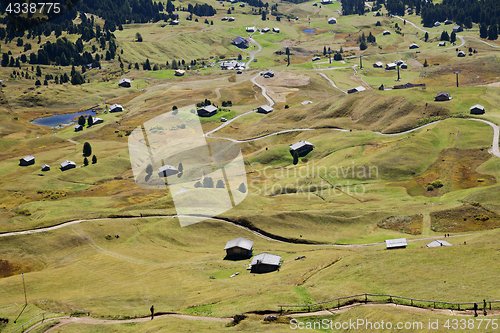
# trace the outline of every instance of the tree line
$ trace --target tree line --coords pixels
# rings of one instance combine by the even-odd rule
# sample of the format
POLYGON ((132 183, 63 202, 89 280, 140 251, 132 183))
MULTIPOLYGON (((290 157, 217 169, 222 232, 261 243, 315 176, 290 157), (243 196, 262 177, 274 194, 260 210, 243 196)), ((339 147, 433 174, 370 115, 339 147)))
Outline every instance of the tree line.
POLYGON ((500 20, 500 1, 496 0, 443 0, 442 3, 433 3, 432 1, 418 0, 377 0, 377 4, 385 4, 386 8, 390 14, 399 15, 404 15, 407 8, 413 8, 416 14, 421 16, 422 24, 426 27, 432 27, 436 21, 442 23, 446 20, 450 20, 466 29, 471 29, 473 23, 480 25, 480 38, 497 39, 498 35, 500 20))
POLYGON ((343 11, 342 15, 350 15, 354 14, 363 15, 365 12, 365 4, 364 0, 343 0, 341 1, 342 7, 342 11, 343 11))

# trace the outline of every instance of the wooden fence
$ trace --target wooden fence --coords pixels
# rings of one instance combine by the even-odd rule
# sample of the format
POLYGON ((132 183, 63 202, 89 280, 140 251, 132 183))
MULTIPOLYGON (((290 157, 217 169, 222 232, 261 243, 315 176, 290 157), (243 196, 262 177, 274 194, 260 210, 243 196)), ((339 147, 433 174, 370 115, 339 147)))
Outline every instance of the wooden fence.
POLYGON ((63 311, 51 311, 49 312, 45 312, 20 325, 17 329, 12 332, 13 333, 18 332, 16 331, 24 332, 25 330, 26 329, 33 325, 37 323, 36 319, 42 317, 41 323, 45 321, 45 315, 51 313, 60 313, 63 311), (32 325, 27 325, 30 324, 32 325))
MULTIPOLYGON (((57 313, 64 313, 64 311, 48 311, 50 312, 45 312, 37 316, 22 324, 15 330, 11 333, 19 332, 23 332, 28 328, 36 324, 40 321, 40 317, 42 317, 41 320, 42 324, 46 319, 48 320, 52 320, 53 318, 46 318, 46 314, 57 313)), ((86 313, 88 317, 90 315, 90 311, 77 309, 69 309, 72 311, 69 317, 73 316, 73 312, 86 313)))
MULTIPOLYGON (((311 304, 301 305, 279 305, 281 314, 284 310, 287 312, 294 308, 296 312, 308 312, 336 308, 355 303, 366 303, 370 302, 389 303, 425 308, 461 310, 473 310, 474 302, 467 302, 457 303, 442 301, 418 299, 394 295, 376 294, 364 293, 362 294, 340 297, 330 300, 311 304)), ((500 309, 500 301, 486 301, 488 310, 496 309, 500 309)), ((483 310, 483 300, 476 302, 479 310, 483 310)))

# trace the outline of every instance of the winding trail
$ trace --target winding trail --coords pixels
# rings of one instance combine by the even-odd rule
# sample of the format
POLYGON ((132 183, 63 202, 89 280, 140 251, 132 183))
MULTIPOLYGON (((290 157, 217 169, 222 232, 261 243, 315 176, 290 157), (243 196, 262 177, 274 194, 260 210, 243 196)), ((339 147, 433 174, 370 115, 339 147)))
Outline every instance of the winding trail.
MULTIPOLYGON (((195 215, 198 217, 203 217, 207 220, 222 222, 246 230, 263 239, 276 242, 301 245, 334 247, 343 248, 357 248, 381 245, 385 244, 384 242, 355 244, 333 244, 317 243, 313 244, 303 243, 299 243, 277 236, 271 235, 269 236, 262 233, 260 229, 254 230, 227 220, 209 216, 195 215)), ((0 234, 0 237, 6 237, 32 234, 56 230, 62 228, 85 222, 104 221, 111 221, 119 219, 124 219, 133 220, 149 218, 165 218, 192 217, 189 215, 177 215, 165 216, 157 215, 159 216, 137 217, 120 217, 93 219, 84 219, 76 220, 49 227, 22 231, 12 232, 0 234)), ((157 263, 153 264, 133 258, 128 257, 111 252, 100 247, 96 244, 91 242, 88 245, 97 251, 114 257, 120 259, 150 266, 155 265, 153 266, 170 264, 173 262, 163 263, 157 263)), ((426 240, 431 240, 443 238, 445 236, 434 236, 415 239, 408 239, 408 242, 412 242, 426 240)), ((449 237, 459 237, 473 235, 479 233, 469 233, 465 234, 453 235, 449 237)))
POLYGON ((254 51, 248 51, 243 49, 239 49, 242 50, 244 52, 249 54, 250 56, 250 58, 246 65, 247 70, 248 69, 251 62, 252 63, 254 59, 256 54, 262 50, 262 48, 260 44, 252 37, 250 41, 250 43, 257 45, 258 49, 254 51))
POLYGON ((239 115, 233 118, 222 124, 216 128, 210 131, 205 133, 204 136, 206 137, 217 131, 218 131, 228 125, 232 122, 239 118, 252 113, 256 112, 256 110, 252 110, 245 113, 239 115))
MULTIPOLYGON (((357 307, 362 306, 368 306, 366 307, 375 306, 396 307, 396 308, 408 311, 440 314, 452 316, 473 316, 473 310, 460 310, 444 309, 422 308, 414 306, 397 304, 393 303, 383 303, 377 302, 361 303, 357 303, 359 302, 348 305, 342 306, 339 308, 334 308, 312 312, 297 313, 287 314, 285 316, 294 318, 314 316, 323 316, 346 312, 357 307)), ((498 310, 488 310, 488 315, 499 315, 500 311, 498 310)))
POLYGON ((258 83, 256 82, 256 78, 257 78, 261 75, 259 74, 258 74, 252 78, 251 81, 251 82, 259 87, 262 91, 262 95, 268 100, 269 104, 269 106, 273 106, 274 105, 274 101, 267 95, 266 88, 258 83))
MULTIPOLYGON (((460 45, 442 49, 453 49, 458 47, 462 47, 465 43, 465 38, 475 39, 475 40, 483 43, 493 48, 499 48, 500 50, 500 46, 495 45, 487 42, 479 38, 472 36, 463 36, 456 34, 457 38, 461 40, 461 44, 460 45)), ((405 21, 417 29, 425 33, 426 32, 430 34, 439 34, 439 32, 428 31, 424 29, 421 28, 412 22, 401 17, 396 15, 392 16, 403 21, 405 21)))
POLYGON ((457 37, 468 38, 474 39, 487 45, 494 48, 500 48, 500 46, 494 45, 487 42, 476 37, 472 36, 458 36, 457 34, 457 37))
MULTIPOLYGON (((50 332, 58 329, 64 326, 77 323, 82 324, 117 324, 132 323, 147 322, 151 321, 150 316, 146 317, 130 319, 120 320, 105 319, 101 319, 89 317, 71 317, 67 316, 63 317, 57 317, 48 319, 43 322, 58 320, 59 322, 44 332, 50 332)), ((167 317, 184 319, 189 320, 195 320, 209 322, 221 322, 228 323, 232 321, 232 318, 216 317, 196 316, 179 314, 171 313, 163 314, 155 315, 155 318, 165 318, 167 317)), ((42 325, 42 321, 28 328, 25 332, 29 332, 33 330, 42 325)))
POLYGON ((393 15, 393 17, 397 18, 403 21, 408 23, 417 29, 425 33, 438 33, 436 32, 430 32, 421 28, 412 22, 401 17, 396 15, 393 15))
MULTIPOLYGON (((249 60, 246 64, 246 68, 248 69, 250 68, 250 64, 254 61, 255 55, 262 50, 261 46, 255 39, 251 37, 250 43, 257 45, 258 49, 254 51, 248 51, 244 49, 239 49, 246 53, 250 55, 250 59, 249 60)), ((260 76, 260 74, 255 75, 250 81, 261 89, 262 93, 262 94, 268 101, 270 106, 274 106, 274 101, 267 95, 266 88, 256 82, 256 78, 260 76)), ((225 126, 219 126, 219 128, 223 128, 225 126)), ((211 133, 215 132, 215 130, 210 132, 211 133)), ((248 112, 244 114, 247 114, 251 112, 248 112)), ((233 118, 233 120, 235 119, 237 118, 233 118)))
MULTIPOLYGON (((414 306, 391 303, 372 302, 366 303, 355 302, 351 304, 333 308, 311 312, 289 313, 282 315, 290 319, 305 317, 310 317, 329 316, 333 314, 337 314, 344 313, 359 307, 373 307, 379 306, 396 308, 402 310, 411 312, 439 314, 451 316, 465 316, 470 317, 474 314, 472 310, 435 309, 431 308, 423 308, 414 306)), ((44 323, 56 320, 60 321, 45 331, 45 333, 51 332, 68 325, 77 323, 90 325, 101 324, 114 324, 137 323, 142 323, 151 321, 150 316, 146 317, 120 320, 105 319, 101 319, 89 317, 73 317, 65 316, 46 319, 44 323)), ((157 314, 154 318, 177 318, 187 320, 195 320, 207 322, 216 322, 229 323, 233 321, 233 318, 221 317, 217 317, 195 316, 171 313, 166 314, 157 314)), ((41 321, 28 328, 25 332, 30 332, 43 324, 41 321)), ((499 310, 488 310, 488 316, 498 316, 500 312, 499 310)), ((279 316, 279 313, 273 314, 279 316)))
POLYGON ((495 156, 500 158, 499 142, 500 132, 500 127, 497 125, 489 121, 482 119, 469 119, 472 120, 477 121, 485 123, 489 125, 493 128, 494 132, 493 142, 492 147, 487 151, 491 154, 495 156))
POLYGON ((76 145, 79 145, 80 143, 71 139, 67 139, 67 141, 76 145))
POLYGON ((327 74, 321 73, 317 73, 322 76, 323 76, 326 80, 330 82, 331 85, 335 88, 339 90, 345 94, 347 94, 347 92, 338 87, 330 78, 325 75, 327 74))
MULTIPOLYGON (((49 227, 12 232, 0 233, 0 238, 5 237, 31 234, 49 231, 88 221, 103 221, 108 220, 121 219, 121 217, 116 218, 84 219, 75 220, 49 227)), ((466 120, 469 120, 482 122, 492 127, 494 132, 492 146, 488 151, 491 154, 500 158, 499 140, 500 136, 500 126, 484 119, 466 118, 466 120)), ((241 143, 259 140, 280 134, 303 131, 324 130, 325 128, 304 128, 300 129, 293 129, 280 131, 249 139, 239 140, 222 137, 212 137, 212 138, 228 140, 234 143, 241 143)), ((417 127, 413 129, 397 133, 387 133, 373 132, 378 135, 389 136, 403 135, 408 134, 434 124, 444 121, 440 120, 417 127)), ((261 237, 270 240, 276 240, 276 239, 266 236, 261 233, 239 225, 232 222, 207 216, 208 219, 225 222, 248 230, 261 237)), ((171 216, 149 216, 153 218, 164 218, 189 217, 186 215, 175 215, 171 216)), ((205 134, 205 136, 212 134, 225 126, 231 122, 228 122, 205 134)), ((252 110, 232 119, 233 121, 239 117, 255 112, 256 111, 252 110)), ((330 130, 346 132, 351 130, 332 128, 330 130)), ((139 219, 142 217, 124 217, 130 219, 139 219)), ((380 244, 381 243, 372 243, 370 244, 363 244, 364 246, 380 244)), ((336 245, 339 246, 355 246, 353 245, 336 245)), ((330 244, 321 244, 325 246, 330 244)), ((423 238, 426 239, 433 239, 431 238, 423 238)))

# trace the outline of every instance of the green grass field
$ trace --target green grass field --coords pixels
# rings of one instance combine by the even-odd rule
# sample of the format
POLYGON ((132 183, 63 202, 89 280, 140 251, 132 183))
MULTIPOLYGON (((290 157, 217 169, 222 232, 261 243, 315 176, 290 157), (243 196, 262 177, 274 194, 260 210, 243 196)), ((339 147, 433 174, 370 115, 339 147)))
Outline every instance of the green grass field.
MULTIPOLYGON (((485 123, 469 120, 469 108, 477 103, 486 107, 486 114, 472 117, 500 124, 498 86, 500 63, 495 49, 476 39, 477 27, 459 34, 466 40, 442 48, 437 46, 440 33, 451 26, 429 27, 429 41, 411 22, 422 28, 419 16, 406 15, 407 22, 386 15, 339 16, 340 3, 313 6, 314 0, 298 4, 276 1, 281 20, 270 14, 265 22, 252 8, 229 4, 207 0, 218 12, 212 17, 186 20, 188 13, 181 10, 177 27, 165 23, 127 24, 115 32, 119 58, 101 62, 104 68, 87 70, 84 85, 53 84, 32 89, 36 79, 69 73, 72 67, 41 66, 42 77, 27 63, 19 69, 33 77, 11 76, 13 67, 0 67, 3 78, 0 109, 0 233, 52 226, 69 221, 86 220, 51 231, 0 238, 0 318, 10 319, 0 330, 8 333, 45 311, 91 311, 91 318, 125 319, 147 316, 152 303, 158 311, 210 317, 228 317, 245 312, 249 317, 235 326, 221 322, 168 317, 137 323, 71 323, 52 332, 232 332, 289 332, 291 322, 284 317, 273 323, 264 322, 262 312, 278 312, 280 304, 308 304, 366 292, 453 302, 469 302, 498 299, 497 222, 500 211, 500 159, 488 153, 493 141, 493 129, 485 123), (213 219, 181 228, 170 189, 146 189, 135 183, 128 146, 129 134, 146 122, 176 108, 191 107, 207 99, 220 108, 215 116, 199 119, 205 133, 220 126, 222 117, 229 120, 269 102, 252 79, 264 87, 274 103, 274 111, 266 115, 253 113, 238 118, 205 140, 211 144, 236 139, 244 157, 248 195, 239 205, 218 215, 251 230, 213 219), (266 252, 282 256, 282 267, 273 273, 255 274, 246 269, 252 260, 224 260, 226 241, 242 236, 255 242, 253 255, 266 252), (97 106, 102 123, 75 133, 72 126, 55 129, 32 125, 35 118, 84 110, 97 106), (242 74, 218 68, 218 61, 241 58, 247 63, 258 44, 263 48, 242 74), (254 33, 249 49, 240 49, 230 43, 237 35, 249 39, 248 26, 280 28, 280 32, 254 33), (289 146, 301 140, 310 141, 315 149, 294 161, 289 146), (403 59, 409 66, 398 73, 373 66, 376 61, 387 63, 403 59), (389 252, 382 243, 387 239, 408 238, 408 248, 389 252), (83 166, 83 143, 90 142, 98 163, 83 166), (432 237, 442 237, 449 232, 452 247, 426 248, 432 237), (174 61, 195 66, 178 78, 165 63, 174 61), (342 46, 344 60, 325 64, 324 47, 338 52, 342 46), (15 325, 12 321, 25 305, 20 271, 24 271, 29 304, 15 325), (378 90, 409 82, 426 84, 425 89, 378 90), (372 33, 377 41, 361 52, 357 38, 372 33), (20 167, 19 159, 30 154, 37 156, 35 165, 20 167), (58 165, 65 160, 76 161, 77 168, 62 172, 58 165), (433 97, 444 90, 452 95, 452 100, 437 103, 433 97), (125 106, 121 113, 104 112, 114 102, 125 106), (350 95, 341 92, 362 85, 368 90, 350 95), (411 225, 391 225, 385 221, 412 219, 411 225), (131 88, 119 88, 118 79, 131 78, 131 88), (276 75, 266 80, 258 73, 272 68, 276 75), (146 58, 160 70, 142 70, 146 58), (466 51, 467 56, 458 59, 455 48, 466 51), (39 170, 45 162, 52 167, 47 173, 39 170), (291 53, 289 67, 284 52, 288 46, 291 53), (223 16, 235 16, 235 22, 221 21, 223 16), (328 24, 327 17, 337 17, 338 24, 328 24), (413 51, 407 48, 413 41, 421 47, 413 51), (397 134, 440 120, 419 130, 397 134), (342 90, 336 89, 320 73, 324 74, 342 90), (322 61, 312 63, 312 56, 321 55, 322 61), (268 136, 278 131, 303 130, 268 136), (222 101, 231 101, 232 107, 222 107, 222 101), (250 230, 283 240, 272 240, 250 230), (478 51, 469 57, 468 47, 478 51), (460 70, 458 88, 455 73, 460 70), (136 42, 136 32, 144 39, 136 42)), ((454 316, 372 304, 325 316, 295 317, 303 325, 324 319, 339 322, 361 318, 397 322, 438 320, 442 325, 435 332, 447 331, 443 324, 454 316)), ((41 41, 29 40, 34 52, 47 41, 56 42, 53 34, 41 41)), ((3 52, 25 52, 13 41, 2 46, 3 52)), ((194 190, 215 201, 221 190, 194 190)), ((99 43, 94 39, 84 45, 89 52, 99 43)), ((329 332, 349 330, 322 328, 311 331, 329 332)), ((40 333, 50 328, 50 322, 36 330, 40 333)), ((184 197, 194 205, 201 205, 191 196, 184 197)), ((176 7, 189 5, 184 1, 173 1, 176 7)), ((430 332, 427 325, 414 332, 430 332)), ((205 214, 218 207, 206 206, 205 214)), ((79 36, 64 35, 74 42, 79 36)))

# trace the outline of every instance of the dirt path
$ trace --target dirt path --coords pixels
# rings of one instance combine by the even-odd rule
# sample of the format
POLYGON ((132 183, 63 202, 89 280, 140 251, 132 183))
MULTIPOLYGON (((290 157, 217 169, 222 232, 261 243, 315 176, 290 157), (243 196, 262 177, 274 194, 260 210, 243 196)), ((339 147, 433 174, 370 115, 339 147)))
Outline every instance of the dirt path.
POLYGON ((76 141, 69 139, 66 140, 69 141, 71 143, 76 144, 74 145, 79 145, 80 143, 76 141))
POLYGON ((250 43, 257 45, 258 49, 254 51, 247 51, 243 49, 240 49, 244 52, 249 54, 250 56, 250 58, 246 65, 247 70, 253 61, 255 57, 256 54, 262 50, 262 48, 260 44, 255 40, 251 37, 250 43))
MULTIPOLYGON (((487 45, 494 48, 500 48, 500 46, 494 45, 482 40, 479 38, 471 36, 464 36, 461 38, 469 38, 474 39, 487 45)), ((462 36, 458 36, 456 37, 460 37, 462 36)))
MULTIPOLYGON (((171 216, 160 216, 112 218, 90 219, 84 219, 67 222, 51 227, 14 232, 0 234, 0 237, 5 237, 30 234, 50 231, 85 222, 100 221, 110 221, 120 219, 127 219, 131 220, 147 218, 165 218, 188 217, 188 215, 173 215, 171 216)), ((224 219, 220 219, 208 216, 200 216, 206 219, 230 224, 236 227, 246 230, 263 239, 283 243, 298 244, 294 242, 281 237, 262 233, 259 229, 255 230, 249 228, 224 219)), ((140 264, 151 266, 151 263, 146 262, 111 252, 100 247, 90 240, 89 245, 95 250, 104 254, 123 260, 129 261, 140 264)), ((381 245, 385 244, 383 241, 378 243, 350 244, 301 244, 304 245, 322 246, 344 248, 357 248, 381 245)), ((409 239, 408 242, 412 242, 426 240, 433 240, 443 238, 445 236, 434 236, 415 239, 409 239)), ((464 234, 449 236, 452 237, 459 237, 473 235, 478 233, 467 233, 469 234, 464 234)), ((172 264, 172 262, 168 262, 167 264, 172 264)), ((154 264, 157 265, 164 265, 162 264, 154 264)))
POLYGON ((262 94, 268 101, 270 106, 272 106, 274 105, 274 101, 268 96, 266 92, 266 88, 258 83, 256 82, 256 78, 257 78, 261 75, 259 74, 258 74, 252 78, 251 81, 252 83, 256 85, 262 90, 262 94))
POLYGON ((248 114, 256 112, 256 110, 252 110, 245 113, 239 115, 233 118, 222 124, 213 130, 210 131, 204 134, 205 138, 206 137, 215 132, 218 131, 224 127, 228 125, 232 122, 239 118, 244 116, 248 114))
POLYGON ((335 88, 339 90, 345 94, 347 94, 347 92, 338 87, 332 80, 323 73, 317 73, 322 76, 335 88))
POLYGON ((417 25, 412 22, 401 17, 400 16, 394 15, 393 17, 397 18, 403 21, 405 21, 410 24, 417 29, 425 33, 426 33, 426 32, 430 34, 432 33, 436 33, 434 32, 430 32, 419 27, 417 25))
MULTIPOLYGON (((86 324, 117 324, 130 323, 147 322, 152 319, 149 317, 131 319, 121 320, 101 319, 89 317, 57 317, 55 318, 48 319, 44 321, 46 322, 55 320, 59 320, 59 323, 53 326, 44 332, 50 332, 60 328, 67 325, 75 323, 86 324)), ((162 314, 160 315, 156 315, 155 318, 160 318, 171 317, 183 319, 188 320, 193 320, 213 322, 225 322, 227 323, 232 321, 232 318, 207 317, 201 316, 195 316, 179 314, 162 314)), ((29 332, 40 326, 43 322, 39 322, 23 332, 29 332)))
MULTIPOLYGON (((287 317, 292 317, 297 318, 301 317, 318 316, 322 316, 341 313, 346 312, 354 308, 361 306, 378 306, 393 307, 404 310, 408 311, 424 313, 431 313, 447 315, 452 316, 473 316, 474 312, 471 310, 460 310, 460 311, 448 309, 444 309, 422 308, 413 306, 405 305, 401 305, 393 303, 388 303, 371 302, 367 303, 355 303, 337 308, 333 308, 314 312, 304 313, 286 314, 287 317)), ((488 316, 495 315, 500 315, 500 310, 488 310, 488 316)), ((477 312, 481 313, 482 310, 477 312)))
MULTIPOLYGON (((90 221, 100 221, 122 219, 119 217, 115 218, 85 219, 74 220, 49 227, 12 232, 0 233, 0 238, 5 237, 21 235, 25 235, 55 230, 61 228, 80 223, 90 221)), ((500 134, 500 127, 492 122, 482 119, 467 118, 468 120, 479 121, 490 125, 494 131, 492 146, 488 151, 491 154, 500 158, 499 140, 500 134)), ((294 129, 281 131, 254 138, 243 140, 238 140, 221 137, 212 137, 215 138, 222 139, 231 141, 235 143, 255 141, 280 134, 301 131, 305 131, 316 130, 311 128, 305 128, 301 129, 294 129)), ((261 237, 270 240, 278 240, 255 231, 226 220, 209 217, 205 218, 232 224, 232 225, 239 227, 244 228, 261 237)), ((441 121, 436 121, 404 132, 387 134, 378 132, 374 132, 375 134, 387 136, 402 135, 410 133, 439 122, 441 121)), ((323 244, 321 245, 352 247, 378 245, 382 243, 369 243, 371 244, 349 245, 339 245, 323 244)), ((151 216, 151 218, 174 218, 178 216, 184 217, 186 215, 174 215, 172 216, 151 216)), ((426 238, 411 240, 409 241, 421 240, 436 239, 441 237, 429 237, 431 238, 426 238)), ((137 219, 141 217, 125 217, 128 219, 137 219)), ((345 131, 350 131, 343 129, 332 129, 330 130, 345 131)))
POLYGON ((489 125, 493 128, 494 132, 492 147, 488 150, 489 153, 495 156, 500 158, 499 142, 500 132, 500 127, 497 125, 489 121, 481 119, 468 119, 470 120, 479 121, 485 123, 489 125))
MULTIPOLYGON (((325 316, 335 314, 344 313, 361 306, 366 307, 380 306, 397 308, 406 311, 422 313, 431 313, 452 316, 462 316, 473 317, 473 310, 462 310, 460 311, 448 309, 443 309, 423 308, 406 305, 400 305, 393 303, 370 302, 368 303, 355 303, 343 306, 339 308, 332 308, 318 311, 301 313, 294 313, 284 314, 285 317, 292 318, 310 317, 325 316)), ((44 332, 46 333, 51 332, 62 327, 75 323, 92 325, 99 324, 112 324, 135 323, 147 322, 151 320, 149 317, 121 320, 102 319, 87 317, 57 317, 43 321, 48 322, 58 320, 59 322, 44 332)), ((179 314, 162 314, 154 316, 157 318, 164 318, 169 317, 178 318, 186 320, 195 320, 209 322, 221 322, 228 323, 232 321, 232 318, 218 317, 195 316, 179 314)), ((488 310, 488 316, 496 316, 500 315, 500 310, 488 310)), ((40 322, 28 328, 25 332, 29 332, 44 324, 40 322)))

